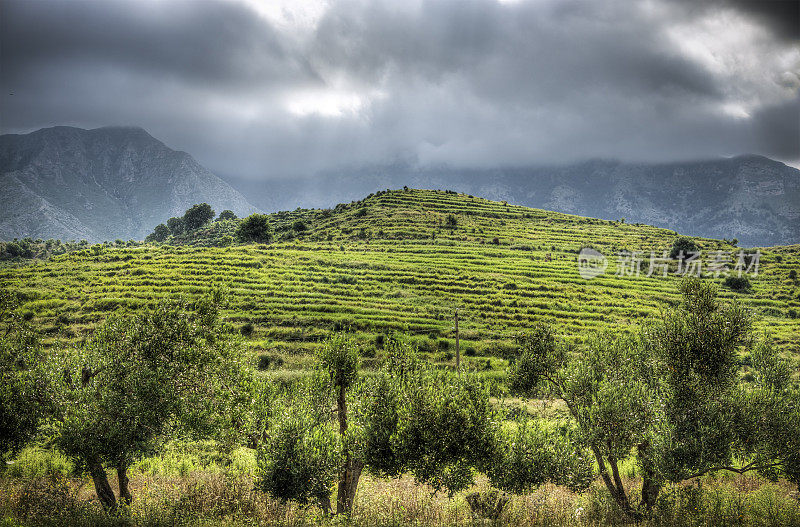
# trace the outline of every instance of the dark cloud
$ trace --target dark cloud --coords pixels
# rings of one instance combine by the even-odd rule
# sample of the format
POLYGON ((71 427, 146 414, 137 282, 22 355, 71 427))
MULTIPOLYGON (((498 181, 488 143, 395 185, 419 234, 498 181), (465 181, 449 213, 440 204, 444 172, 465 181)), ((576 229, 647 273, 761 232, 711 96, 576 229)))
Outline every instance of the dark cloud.
POLYGON ((20 132, 56 124, 87 126, 137 123, 173 147, 187 150, 214 171, 256 178, 307 174, 318 170, 404 160, 469 167, 565 162, 591 157, 611 157, 634 160, 669 160, 753 152, 800 162, 798 103, 800 48, 793 40, 788 2, 625 0, 535 0, 501 3, 494 0, 438 1, 341 0, 307 10, 288 0, 281 10, 269 2, 209 0, 195 1, 5 0, 0 9, 0 115, 2 132, 20 132))
POLYGON ((800 148, 800 94, 792 100, 763 108, 753 117, 754 125, 753 132, 754 136, 759 143, 759 149, 767 155, 784 159, 796 159, 800 148))
POLYGON ((9 83, 24 82, 27 75, 47 67, 72 67, 78 76, 99 68, 119 70, 138 75, 229 89, 278 84, 318 81, 302 57, 287 51, 272 27, 241 5, 208 1, 130 2, 91 0, 32 0, 20 2, 5 2, 3 6, 3 30, 0 42, 4 51, 2 67, 9 83))
POLYGON ((796 0, 727 0, 733 6, 745 13, 752 15, 772 28, 780 38, 796 41, 800 40, 800 1, 796 0))

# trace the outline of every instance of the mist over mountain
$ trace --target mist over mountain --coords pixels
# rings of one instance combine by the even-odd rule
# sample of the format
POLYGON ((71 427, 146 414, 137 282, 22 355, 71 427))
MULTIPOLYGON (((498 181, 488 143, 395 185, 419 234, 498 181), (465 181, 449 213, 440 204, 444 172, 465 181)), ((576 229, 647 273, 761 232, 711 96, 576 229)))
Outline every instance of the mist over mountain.
POLYGON ((405 163, 321 175, 314 178, 260 182, 227 178, 233 185, 243 191, 253 203, 265 210, 288 210, 298 207, 328 207, 337 203, 359 199, 369 192, 406 185, 413 188, 450 189, 494 200, 504 200, 515 204, 580 215, 613 220, 624 218, 629 222, 639 222, 672 229, 686 234, 719 238, 737 238, 743 246, 765 246, 800 242, 800 170, 762 156, 744 155, 732 158, 691 162, 647 164, 597 160, 565 165, 507 169, 481 169, 421 168, 405 163))
POLYGON ((173 216, 180 215, 193 204, 207 201, 217 213, 227 208, 242 216, 257 210, 237 190, 202 166, 187 153, 172 150, 139 127, 111 127, 88 130, 72 127, 58 126, 23 135, 0 135, 0 240, 20 237, 100 240, 127 239, 142 239, 158 224, 173 216))
POLYGON ((228 177, 228 182, 208 171, 187 153, 172 150, 140 128, 111 127, 88 130, 70 127, 53 127, 22 135, 0 135, 0 239, 20 237, 102 240, 121 238, 143 239, 157 224, 181 214, 194 203, 207 202, 218 212, 227 208, 242 216, 260 209, 271 211, 330 206, 359 199, 376 190, 404 187, 448 189, 510 203, 605 219, 621 219, 673 229, 685 234, 738 240, 747 247, 800 242, 800 170, 762 156, 750 155, 706 161, 652 164, 597 160, 565 165, 506 169, 457 169, 446 167, 420 167, 408 162, 320 174, 307 178, 253 181, 228 177))

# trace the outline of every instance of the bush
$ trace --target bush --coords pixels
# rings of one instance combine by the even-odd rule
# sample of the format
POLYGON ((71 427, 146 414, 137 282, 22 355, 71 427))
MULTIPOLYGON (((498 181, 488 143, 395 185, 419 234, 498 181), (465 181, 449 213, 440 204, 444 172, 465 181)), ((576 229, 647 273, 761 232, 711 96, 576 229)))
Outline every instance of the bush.
POLYGON ((237 229, 236 234, 237 239, 242 242, 267 243, 271 241, 273 236, 268 216, 263 214, 252 214, 243 220, 237 229))
POLYGON ((797 271, 793 269, 791 271, 790 269, 789 275, 788 275, 791 280, 796 280, 798 275, 797 271))
POLYGON ((43 478, 51 476, 61 476, 65 477, 71 475, 75 468, 73 463, 69 459, 59 452, 52 450, 46 450, 36 447, 23 449, 19 454, 7 467, 5 471, 5 475, 16 478, 43 478))
POLYGON ((214 219, 215 213, 209 204, 205 203, 200 204, 196 204, 186 211, 183 217, 183 220, 186 230, 194 230, 199 228, 214 219))
POLYGON ((163 223, 156 226, 153 233, 150 235, 152 241, 163 242, 171 234, 170 229, 163 223))
POLYGON ((340 464, 340 450, 339 438, 326 418, 317 411, 309 402, 311 398, 300 397, 292 404, 283 404, 277 411, 272 424, 265 433, 266 439, 257 452, 257 488, 283 501, 294 500, 301 504, 316 504, 328 512, 331 508, 329 495, 331 482, 336 478, 340 464))
POLYGON ((225 210, 220 213, 220 214, 218 218, 219 221, 232 220, 238 219, 235 213, 230 210, 225 210))
POLYGON ((746 276, 729 276, 724 280, 723 285, 734 291, 741 292, 745 292, 751 290, 751 284, 749 280, 746 276))
POLYGON ((167 224, 166 224, 172 235, 177 235, 182 234, 185 230, 185 226, 183 218, 176 217, 172 217, 168 219, 167 224))
POLYGON ((283 359, 279 356, 272 356, 267 354, 263 354, 259 356, 257 366, 259 370, 264 371, 270 369, 271 366, 275 366, 276 368, 280 368, 284 363, 283 359))
POLYGON ((240 333, 244 336, 249 336, 253 333, 254 327, 253 323, 247 322, 240 329, 240 333))
POLYGON ((699 248, 691 238, 683 236, 676 239, 670 251, 670 258, 675 259, 683 255, 684 258, 688 257, 691 253, 695 253, 699 252, 699 248))

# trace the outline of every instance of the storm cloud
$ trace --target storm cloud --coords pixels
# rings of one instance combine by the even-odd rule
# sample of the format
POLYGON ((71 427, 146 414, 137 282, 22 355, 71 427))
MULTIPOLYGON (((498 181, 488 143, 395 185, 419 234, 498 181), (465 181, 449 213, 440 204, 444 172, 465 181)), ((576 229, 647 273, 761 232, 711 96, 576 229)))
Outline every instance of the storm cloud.
POLYGON ((316 1, 307 3, 248 0, 24 1, 5 0, 0 9, 0 132, 20 133, 58 124, 81 126, 140 125, 173 148, 184 149, 217 173, 250 178, 282 178, 342 168, 400 161, 474 168, 569 162, 589 158, 615 158, 633 161, 665 161, 757 153, 798 165, 800 157, 800 3, 787 1, 710 0, 706 1, 618 0, 316 1))

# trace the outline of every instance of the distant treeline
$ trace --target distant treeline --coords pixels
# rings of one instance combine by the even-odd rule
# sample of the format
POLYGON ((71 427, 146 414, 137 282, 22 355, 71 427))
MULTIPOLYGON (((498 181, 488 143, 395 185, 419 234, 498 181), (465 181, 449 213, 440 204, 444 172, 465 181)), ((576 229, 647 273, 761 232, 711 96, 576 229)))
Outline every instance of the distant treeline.
MULTIPOLYGON (((27 237, 20 239, 15 238, 11 241, 5 242, 0 241, 0 261, 15 261, 39 259, 47 259, 52 257, 85 249, 91 246, 90 242, 84 239, 78 241, 74 240, 64 241, 57 239, 50 239, 44 240, 27 237)), ((126 241, 119 239, 112 242, 107 241, 97 245, 117 247, 132 247, 142 244, 134 240, 126 241)))

